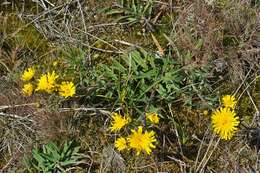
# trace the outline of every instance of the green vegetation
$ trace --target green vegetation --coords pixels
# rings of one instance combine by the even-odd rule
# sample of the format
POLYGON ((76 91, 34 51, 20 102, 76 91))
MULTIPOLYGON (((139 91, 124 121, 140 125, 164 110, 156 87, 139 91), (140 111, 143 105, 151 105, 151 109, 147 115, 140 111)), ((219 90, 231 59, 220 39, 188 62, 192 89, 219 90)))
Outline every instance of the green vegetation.
POLYGON ((32 159, 28 158, 25 158, 25 164, 29 172, 34 172, 53 173, 64 173, 69 171, 67 170, 72 170, 77 168, 75 166, 79 165, 81 163, 80 161, 83 157, 83 156, 79 154, 79 151, 80 147, 76 147, 74 146, 72 141, 68 142, 65 142, 65 143, 62 149, 59 149, 54 143, 50 142, 48 144, 44 145, 42 149, 41 150, 35 149, 32 150, 32 159))
POLYGON ((114 8, 111 8, 105 9, 106 14, 109 15, 120 15, 113 21, 118 22, 125 22, 130 25, 133 25, 137 23, 141 24, 144 26, 150 27, 151 30, 152 25, 150 24, 152 24, 150 20, 152 15, 154 4, 153 0, 148 0, 148 1, 144 3, 139 1, 134 0, 128 1, 130 0, 119 0, 119 1, 114 8))
POLYGON ((259 1, 205 0, 186 1, 172 0, 70 0, 66 1, 42 0, 40 1, 8 1, 0 3, 0 155, 0 172, 24 173, 31 172, 81 173, 86 172, 196 172, 257 172, 259 168, 258 156, 259 142, 260 58, 259 1))
POLYGON ((105 64, 102 64, 95 69, 92 73, 96 80, 95 84, 98 85, 94 96, 104 97, 108 101, 114 100, 112 101, 118 106, 123 106, 134 109, 138 112, 145 111, 138 109, 144 105, 162 107, 166 104, 178 100, 178 101, 190 106, 195 106, 191 101, 197 96, 204 100, 210 92, 210 86, 207 80, 208 74, 208 67, 194 68, 190 68, 171 58, 171 52, 167 53, 167 55, 162 57, 153 53, 149 53, 141 49, 137 50, 131 51, 113 59, 109 65, 105 64))

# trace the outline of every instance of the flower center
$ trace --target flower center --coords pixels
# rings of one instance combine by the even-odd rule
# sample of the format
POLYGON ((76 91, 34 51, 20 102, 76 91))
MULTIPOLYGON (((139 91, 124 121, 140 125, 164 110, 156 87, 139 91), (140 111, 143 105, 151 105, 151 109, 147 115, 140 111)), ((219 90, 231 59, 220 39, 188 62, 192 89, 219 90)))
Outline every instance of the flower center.
POLYGON ((223 119, 221 124, 222 126, 226 126, 229 122, 229 120, 227 119, 223 119))

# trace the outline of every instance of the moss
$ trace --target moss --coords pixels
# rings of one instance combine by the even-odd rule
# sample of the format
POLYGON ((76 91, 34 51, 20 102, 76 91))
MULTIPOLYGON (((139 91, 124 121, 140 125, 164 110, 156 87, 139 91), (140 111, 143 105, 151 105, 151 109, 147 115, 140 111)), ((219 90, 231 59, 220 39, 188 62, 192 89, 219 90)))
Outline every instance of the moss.
POLYGON ((240 100, 238 107, 239 107, 238 115, 240 115, 244 120, 247 124, 250 124, 253 117, 252 112, 253 112, 252 107, 252 105, 249 97, 242 97, 240 100))
POLYGON ((2 56, 3 60, 3 64, 5 65, 7 70, 11 71, 15 71, 20 65, 26 66, 25 64, 39 63, 44 60, 48 60, 50 58, 49 53, 53 48, 50 46, 50 42, 43 37, 33 26, 26 23, 19 18, 15 14, 11 14, 4 16, 0 16, 0 32, 4 36, 0 46, 3 52, 2 56))
POLYGON ((260 100, 259 102, 260 98, 260 75, 259 75, 255 78, 257 78, 256 81, 255 87, 256 85, 256 87, 253 93, 253 95, 255 99, 257 102, 256 103, 259 109, 260 105, 260 100))
MULTIPOLYGON (((238 113, 243 119, 247 124, 251 124, 254 114, 255 110, 256 111, 252 102, 249 97, 249 96, 246 95, 242 97, 241 98, 238 105, 239 110, 238 113)), ((260 104, 259 99, 260 101, 260 83, 259 76, 256 80, 255 86, 257 86, 252 90, 251 97, 252 97, 254 102, 259 109, 260 104)))

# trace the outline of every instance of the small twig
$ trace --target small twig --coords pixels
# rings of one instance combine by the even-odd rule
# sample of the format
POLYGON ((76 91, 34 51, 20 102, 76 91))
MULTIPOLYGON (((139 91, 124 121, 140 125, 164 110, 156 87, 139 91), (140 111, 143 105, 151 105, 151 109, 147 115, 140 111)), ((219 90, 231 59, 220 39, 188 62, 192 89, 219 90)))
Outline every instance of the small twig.
POLYGON ((161 46, 159 42, 153 34, 151 32, 151 36, 154 42, 154 43, 156 46, 158 50, 160 56, 163 56, 164 55, 164 51, 165 51, 161 46))
POLYGON ((114 53, 121 54, 124 52, 115 51, 103 49, 90 46, 89 46, 91 49, 103 52, 108 53, 114 53))
POLYGON ((61 108, 58 110, 63 111, 86 111, 84 112, 93 111, 98 111, 103 114, 108 115, 110 114, 110 111, 105 110, 107 109, 101 108, 90 108, 83 107, 79 108, 61 108))
POLYGON ((195 172, 199 172, 197 171, 201 170, 200 167, 206 164, 204 164, 207 160, 207 156, 213 143, 215 136, 215 134, 212 135, 214 136, 212 136, 206 151, 203 158, 202 159, 200 163, 196 169, 195 172))
MULTIPOLYGON (((49 10, 45 11, 41 14, 35 18, 30 22, 29 22, 23 26, 19 28, 14 32, 11 34, 9 38, 15 37, 17 34, 18 33, 29 26, 33 23, 35 22, 42 17, 51 12, 56 10, 61 7, 65 6, 67 3, 60 5, 49 10)), ((6 39, 5 37, 4 39, 6 39)))
POLYGON ((4 173, 4 170, 6 170, 10 164, 11 164, 14 159, 14 157, 11 157, 7 163, 5 165, 0 171, 0 173, 4 173))
MULTIPOLYGON (((242 87, 250 73, 252 69, 252 66, 246 75, 244 79, 245 80, 242 80, 241 84, 239 86, 236 91, 235 91, 233 95, 236 95, 240 88, 242 87)), ((241 77, 241 79, 242 79, 242 78, 241 77)))
POLYGON ((107 110, 103 108, 91 108, 81 107, 79 108, 60 108, 60 110, 71 111, 69 110, 78 111, 92 111, 103 110, 107 110))
POLYGON ((90 32, 83 31, 80 29, 76 28, 77 30, 83 33, 88 35, 89 36, 99 40, 100 41, 108 45, 112 48, 117 49, 115 50, 119 50, 119 49, 106 41, 94 35, 89 33, 90 32))
POLYGON ((91 169, 93 164, 93 160, 91 158, 91 163, 89 164, 88 173, 91 173, 91 169))
POLYGON ((182 161, 176 158, 170 156, 166 156, 169 158, 173 160, 178 163, 179 163, 180 168, 182 173, 185 173, 186 171, 186 167, 187 167, 185 163, 185 162, 182 161), (184 167, 184 168, 183 169, 183 167, 184 167))
POLYGON ((220 141, 220 138, 218 138, 218 140, 214 146, 214 147, 211 151, 207 159, 204 163, 200 171, 200 173, 202 173, 203 170, 211 157, 213 153, 217 147, 220 141))
MULTIPOLYGON (((243 83, 246 88, 245 91, 246 89, 247 94, 249 97, 249 98, 255 109, 255 111, 256 111, 251 123, 251 127, 252 126, 257 116, 259 116, 259 110, 252 97, 249 91, 248 90, 248 89, 250 85, 247 85, 245 82, 243 83)), ((240 76, 240 77, 242 81, 242 76, 240 76)))
POLYGON ((258 118, 259 116, 259 110, 256 105, 250 94, 248 90, 247 89, 247 93, 250 99, 250 100, 252 103, 255 109, 255 113, 251 123, 252 126, 255 120, 257 116, 258 118))
POLYGON ((93 25, 88 27, 88 29, 96 28, 101 27, 113 26, 118 25, 125 25, 131 23, 129 22, 125 22, 119 23, 113 22, 115 23, 106 23, 93 25))
POLYGON ((9 73, 11 73, 11 71, 7 65, 3 62, 2 61, 1 59, 0 61, 0 65, 1 63, 3 67, 4 66, 9 73))
POLYGON ((202 148, 204 142, 207 134, 209 130, 209 128, 207 128, 207 130, 205 134, 204 135, 202 140, 198 139, 195 135, 192 135, 192 137, 200 141, 201 142, 197 155, 194 168, 195 170, 197 167, 197 165, 199 158, 202 148))
POLYGON ((133 167, 133 169, 138 169, 136 170, 140 169, 139 170, 147 168, 155 165, 155 163, 153 163, 146 165, 137 167, 133 167))
POLYGON ((24 119, 24 117, 14 114, 11 114, 0 112, 0 116, 4 116, 9 117, 20 119, 24 119))
POLYGON ((258 76, 250 82, 242 92, 240 95, 237 100, 241 100, 240 99, 246 90, 250 87, 252 83, 256 81, 260 76, 258 76))
POLYGON ((130 43, 125 41, 119 40, 115 39, 117 40, 114 40, 115 42, 128 46, 141 48, 141 47, 135 44, 130 43))
POLYGON ((13 105, 8 105, 0 106, 0 110, 2 110, 10 108, 14 108, 28 106, 36 106, 39 104, 37 103, 25 103, 27 104, 13 105))
POLYGON ((48 1, 49 0, 43 0, 53 7, 55 6, 55 5, 48 1))
MULTIPOLYGON (((79 8, 82 20, 82 21, 84 28, 84 29, 87 34, 87 28, 85 20, 84 14, 82 10, 82 7, 79 0, 77 0, 77 1, 79 8)), ((86 35, 86 39, 88 40, 88 35, 86 35)))
MULTIPOLYGON (((165 2, 155 0, 154 3, 156 3, 164 5, 169 6, 169 4, 165 2)), ((141 0, 144 2, 149 2, 149 0, 141 0)))
MULTIPOLYGON (((182 156, 184 156, 183 153, 182 146, 179 135, 176 124, 176 122, 174 122, 174 130, 176 134, 176 136, 178 140, 178 144, 180 148, 180 152, 182 156)), ((169 103, 168 105, 170 112, 171 116, 174 117, 173 113, 172 112, 171 106, 169 103)))
MULTIPOLYGON (((57 34, 57 37, 61 38, 65 39, 63 38, 67 38, 72 40, 74 40, 69 42, 71 42, 75 41, 80 43, 81 44, 90 48, 94 50, 101 51, 101 52, 112 53, 120 54, 124 53, 121 51, 117 51, 109 50, 98 48, 91 46, 90 46, 87 44, 82 42, 82 41, 75 38, 69 37, 64 35, 61 37, 59 37, 57 34)), ((117 48, 103 40, 95 36, 88 33, 89 35, 94 37, 95 38, 96 38, 101 41, 109 45, 118 50, 117 48)), ((83 32, 85 33, 84 30, 83 32)))
POLYGON ((37 5, 41 6, 44 10, 48 10, 44 2, 42 1, 44 0, 32 0, 32 2, 37 3, 37 5))

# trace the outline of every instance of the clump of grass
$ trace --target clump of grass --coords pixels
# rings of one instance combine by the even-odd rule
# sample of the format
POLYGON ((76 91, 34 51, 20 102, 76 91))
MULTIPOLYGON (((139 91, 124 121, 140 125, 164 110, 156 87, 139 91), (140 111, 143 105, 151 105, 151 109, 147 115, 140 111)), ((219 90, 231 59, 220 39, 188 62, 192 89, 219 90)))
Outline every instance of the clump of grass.
POLYGON ((143 2, 136 1, 134 0, 130 1, 126 0, 120 0, 114 7, 110 8, 104 10, 107 15, 115 15, 119 16, 113 21, 118 22, 123 22, 128 24, 131 25, 138 24, 136 23, 143 25, 143 26, 151 31, 155 30, 154 29, 152 25, 152 15, 154 6, 154 2, 153 0, 149 0, 143 3, 143 2))
POLYGON ((65 172, 78 169, 77 166, 78 165, 83 162, 80 161, 84 158, 79 151, 80 147, 75 147, 73 141, 66 142, 68 141, 66 141, 61 149, 54 143, 50 142, 43 146, 42 149, 33 149, 32 154, 32 158, 26 157, 28 158, 25 158, 24 162, 28 171, 33 172, 35 171, 40 172, 65 172))
MULTIPOLYGON (((175 100, 183 101, 186 104, 192 106, 192 101, 195 97, 199 97, 203 102, 205 98, 202 95, 211 90, 210 86, 207 82, 207 67, 195 69, 188 69, 188 66, 183 66, 177 61, 171 59, 171 53, 167 54, 166 56, 161 58, 156 56, 156 54, 146 52, 142 50, 140 51, 132 51, 112 61, 111 65, 103 65, 93 70, 91 81, 94 78, 99 86, 94 94, 97 96, 99 95, 107 100, 114 100, 119 105, 125 105, 129 108, 134 109, 140 112, 139 107, 144 104, 150 104, 156 108, 156 104, 162 104, 159 102, 171 102, 175 100), (205 93, 198 93, 203 88, 205 93)), ((91 83, 85 83, 88 85, 91 83)))

